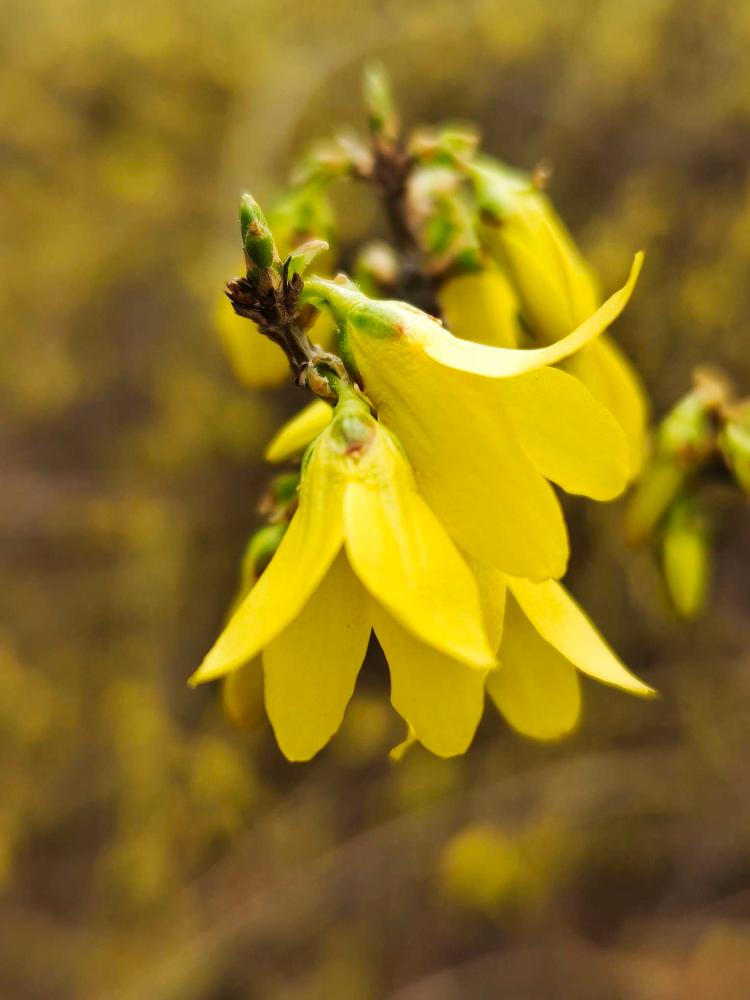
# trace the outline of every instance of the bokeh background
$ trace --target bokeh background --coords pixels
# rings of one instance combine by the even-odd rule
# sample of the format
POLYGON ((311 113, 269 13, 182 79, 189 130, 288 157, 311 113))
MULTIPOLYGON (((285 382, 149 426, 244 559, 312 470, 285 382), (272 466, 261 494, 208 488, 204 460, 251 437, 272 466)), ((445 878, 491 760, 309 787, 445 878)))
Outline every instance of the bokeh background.
MULTIPOLYGON (((235 384, 212 322, 219 288, 238 267, 237 198, 248 187, 263 200, 282 186, 295 153, 337 124, 362 124, 357 87, 363 59, 377 55, 388 65, 409 123, 459 117, 478 121, 490 151, 526 168, 547 157, 555 166, 552 196, 609 289, 617 286, 635 248, 647 249, 647 270, 616 335, 643 375, 658 416, 687 388, 694 363, 720 363, 750 393, 750 5, 709 0, 389 2, 327 0, 314 6, 263 0, 4 0, 0 5, 0 521, 5 552, 0 567, 0 996, 22 1000, 81 998, 137 1000, 453 1000, 457 998, 746 998, 750 991, 750 513, 738 498, 722 497, 712 604, 703 618, 686 626, 671 617, 648 552, 630 552, 622 542, 622 505, 569 504, 574 543, 571 587, 628 663, 664 693, 651 704, 587 683, 585 717, 575 737, 555 746, 523 742, 490 707, 468 756, 443 762, 416 748, 395 766, 386 754, 403 733, 388 705, 385 666, 373 656, 338 738, 308 766, 286 764, 262 721, 248 733, 230 727, 211 688, 190 692, 184 682, 213 639, 236 584, 237 567, 267 476, 261 450, 281 417, 300 404, 296 390, 252 394, 235 384)), ((375 206, 359 193, 342 195, 342 240, 352 243, 378 228, 375 206)))

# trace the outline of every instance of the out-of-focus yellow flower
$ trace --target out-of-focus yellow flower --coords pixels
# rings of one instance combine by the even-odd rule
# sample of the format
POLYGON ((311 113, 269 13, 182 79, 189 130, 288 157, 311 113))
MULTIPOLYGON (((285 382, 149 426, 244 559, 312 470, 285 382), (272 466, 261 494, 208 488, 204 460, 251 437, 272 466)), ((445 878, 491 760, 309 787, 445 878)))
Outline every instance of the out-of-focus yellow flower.
POLYGON ((518 839, 511 836, 494 827, 482 824, 474 824, 462 830, 448 841, 441 854, 438 871, 441 888, 455 903, 493 915, 504 906, 515 901, 522 867, 522 856, 518 839))
POLYGON ((307 760, 326 744, 342 721, 373 627, 388 659, 391 676, 391 701, 424 745, 441 756, 463 752, 469 745, 481 714, 485 676, 494 659, 485 634, 477 584, 459 552, 417 490, 412 471, 397 439, 370 414, 364 400, 343 386, 333 420, 313 445, 304 465, 298 507, 273 559, 190 681, 195 684, 221 677, 241 667, 262 650, 266 708, 282 751, 292 760, 307 760))
POLYGON ((225 295, 221 292, 221 298, 217 301, 214 321, 233 373, 239 382, 246 387, 256 389, 273 387, 290 378, 289 364, 284 354, 275 343, 261 334, 254 322, 236 314, 225 295))
POLYGON ((305 407, 283 425, 268 445, 265 452, 266 460, 273 463, 283 462, 302 454, 310 443, 322 432, 329 423, 333 414, 333 408, 325 401, 317 399, 305 407))
POLYGON ((483 591, 489 586, 495 591, 492 603, 484 599, 485 621, 491 641, 498 644, 498 668, 489 672, 487 679, 487 690, 497 707, 512 727, 524 735, 541 740, 558 739, 573 730, 580 716, 581 704, 578 671, 607 684, 644 697, 655 692, 631 673, 613 652, 578 605, 561 585, 553 580, 537 583, 485 571, 477 576, 483 591))
MULTIPOLYGON (((535 186, 532 176, 480 156, 471 167, 480 209, 495 224, 483 227, 483 241, 504 269, 518 296, 524 323, 541 343, 552 343, 562 338, 595 310, 601 299, 594 276, 547 196, 535 186)), ((566 364, 611 411, 623 428, 630 446, 631 476, 636 474, 642 460, 648 412, 647 401, 638 375, 616 345, 605 337, 581 351, 566 364)))
MULTIPOLYGON (((282 350, 261 332, 253 321, 237 315, 223 292, 216 306, 214 321, 233 373, 240 383, 250 389, 272 388, 291 380, 289 364, 282 350)), ((312 342, 319 345, 324 351, 335 350, 336 332, 335 324, 328 314, 321 312, 310 329, 308 334, 312 342)))
POLYGON ((447 326, 458 338, 495 346, 514 348, 520 345, 522 331, 519 321, 519 302, 507 278, 497 267, 490 265, 483 269, 451 277, 439 289, 439 303, 447 326))
POLYGON ((303 293, 314 302, 326 302, 340 324, 344 361, 355 371, 385 424, 394 429, 411 460, 421 490, 457 544, 469 554, 513 575, 537 579, 563 576, 568 560, 568 539, 559 503, 547 478, 569 491, 602 500, 614 498, 625 487, 628 471, 627 447, 622 431, 607 409, 574 377, 550 367, 597 337, 623 311, 636 281, 642 258, 638 255, 627 283, 567 338, 542 348, 527 350, 493 347, 458 339, 424 313, 404 303, 370 300, 353 288, 322 279, 308 280, 303 293))

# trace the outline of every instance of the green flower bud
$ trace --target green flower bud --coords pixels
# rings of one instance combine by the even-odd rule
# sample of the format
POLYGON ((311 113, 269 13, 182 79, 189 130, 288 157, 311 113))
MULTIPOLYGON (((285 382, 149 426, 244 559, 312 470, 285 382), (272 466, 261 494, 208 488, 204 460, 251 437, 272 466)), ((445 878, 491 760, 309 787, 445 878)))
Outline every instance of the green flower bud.
POLYGON ((715 428, 710 409, 699 392, 694 391, 686 396, 666 415, 657 432, 656 447, 659 454, 669 456, 684 469, 690 470, 704 461, 712 451, 715 441, 715 428))
POLYGON ((665 584, 675 611, 683 618, 695 618, 704 607, 709 584, 711 561, 711 547, 709 523, 705 513, 695 498, 684 498, 673 505, 666 518, 661 544, 662 570, 665 584))
POLYGON ((383 241, 374 241, 365 245, 357 256, 354 269, 354 276, 356 284, 363 293, 374 298, 379 296, 394 287, 398 279, 399 271, 399 263, 397 255, 393 248, 383 241))
POLYGON ((248 272, 261 271, 279 262, 279 256, 276 249, 271 231, 263 211, 253 197, 246 192, 242 197, 240 208, 240 225, 248 272))
POLYGON ((713 453, 716 443, 716 410, 721 405, 727 391, 724 381, 714 374, 706 371, 697 371, 694 376, 695 388, 679 401, 661 422, 655 434, 653 451, 632 494, 626 516, 626 533, 630 542, 637 543, 647 539, 684 486, 702 467, 713 453))
POLYGON ((730 471, 737 483, 750 499, 750 399, 733 407, 728 408, 726 415, 726 421, 718 439, 719 448, 730 471))
POLYGON ((406 208, 410 226, 427 258, 427 268, 438 273, 456 265, 461 271, 478 268, 481 258, 477 229, 478 220, 469 190, 462 175, 449 167, 434 165, 423 165, 415 168, 410 174, 407 189, 406 208))
POLYGON ((371 134, 391 146, 397 141, 400 129, 400 121, 395 105, 390 80, 384 66, 379 63, 370 63, 364 68, 363 79, 363 97, 368 119, 368 124, 371 134))
POLYGON ((635 486, 631 494, 625 516, 625 531, 628 541, 632 544, 643 542, 649 538, 669 506, 679 493, 686 479, 685 469, 669 455, 652 457, 635 486))
POLYGON ((480 137, 476 128, 469 124, 448 124, 437 128, 427 127, 415 130, 409 141, 408 151, 411 156, 425 163, 454 167, 465 167, 476 151, 480 137))

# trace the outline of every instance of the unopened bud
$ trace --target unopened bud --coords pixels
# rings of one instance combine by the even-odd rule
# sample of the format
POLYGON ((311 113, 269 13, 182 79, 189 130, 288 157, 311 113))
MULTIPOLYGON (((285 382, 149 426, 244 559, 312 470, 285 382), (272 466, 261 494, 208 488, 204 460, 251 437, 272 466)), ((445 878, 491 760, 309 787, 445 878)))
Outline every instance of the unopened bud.
POLYGON ((453 167, 464 166, 470 161, 477 149, 480 137, 477 128, 470 124, 454 124, 435 128, 427 127, 415 130, 411 137, 407 152, 414 158, 426 163, 453 167))
POLYGON ((370 63, 365 67, 363 75, 363 97, 368 119, 368 125, 372 135, 390 145, 397 141, 400 129, 400 121, 395 105, 390 80, 384 66, 379 63, 370 63))
POLYGON ((262 209, 251 195, 247 193, 242 196, 240 208, 240 225, 248 272, 260 272, 279 262, 279 258, 269 226, 262 209))
POLYGON ((736 482, 750 499, 750 399, 727 409, 724 426, 718 438, 719 447, 726 463, 736 482))
POLYGON ((378 297, 393 288, 398 280, 399 272, 399 263, 397 255, 393 248, 383 241, 374 241, 365 245, 359 253, 355 261, 354 275, 356 283, 363 293, 372 297, 378 297))
POLYGON ((652 456, 647 462, 631 496, 626 516, 626 535, 631 543, 643 542, 650 537, 658 523, 685 485, 701 468, 713 452, 716 442, 716 434, 714 414, 718 399, 716 393, 699 380, 694 389, 679 401, 663 420, 656 431, 652 456))
POLYGON ((433 272, 442 272, 454 265, 463 271, 478 266, 480 257, 476 212, 463 177, 453 169, 443 166, 422 165, 416 168, 410 174, 407 190, 406 209, 412 231, 416 233, 421 248, 427 257, 427 268, 433 272))
POLYGON ((665 584, 675 610, 682 618, 692 618, 698 615, 704 607, 710 578, 711 552, 710 530, 706 514, 694 498, 684 498, 676 503, 669 512, 665 522, 661 544, 662 567, 665 584))

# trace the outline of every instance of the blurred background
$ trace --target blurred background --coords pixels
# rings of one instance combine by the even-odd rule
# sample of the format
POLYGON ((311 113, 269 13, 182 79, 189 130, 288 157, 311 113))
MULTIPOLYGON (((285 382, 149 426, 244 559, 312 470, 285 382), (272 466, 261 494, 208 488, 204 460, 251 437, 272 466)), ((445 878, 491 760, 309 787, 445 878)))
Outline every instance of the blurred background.
MULTIPOLYGON (((553 198, 609 290, 619 285, 634 249, 647 249, 645 275, 615 334, 644 377, 657 418, 686 390, 695 363, 722 364, 750 394, 750 4, 675 0, 337 2, 303 5, 262 0, 5 0, 0 6, 0 522, 2 533, 0 663, 0 996, 22 1000, 81 998, 137 1000, 335 1000, 493 998, 746 998, 750 990, 750 515, 739 498, 723 501, 712 599, 705 617, 686 625, 673 619, 648 552, 627 550, 622 540, 622 505, 568 504, 574 543, 571 588, 630 666, 664 693, 652 704, 587 683, 585 717, 573 739, 536 745, 511 733, 491 706, 467 757, 442 762, 416 747, 396 766, 386 756, 403 731, 388 705, 386 666, 373 656, 338 737, 308 766, 284 762, 263 719, 245 733, 231 727, 211 686, 190 692, 184 683, 218 632, 268 474, 261 451, 280 419, 301 403, 295 389, 249 393, 232 378, 213 321, 222 282, 239 268, 238 195, 249 188, 263 201, 283 186, 292 160, 310 139, 344 123, 363 125, 358 86, 363 59, 377 55, 389 68, 408 123, 458 117, 479 122, 487 150, 527 169, 544 157, 554 162, 553 198)), ((379 229, 375 206, 362 193, 342 194, 342 239, 351 243, 379 229)))

